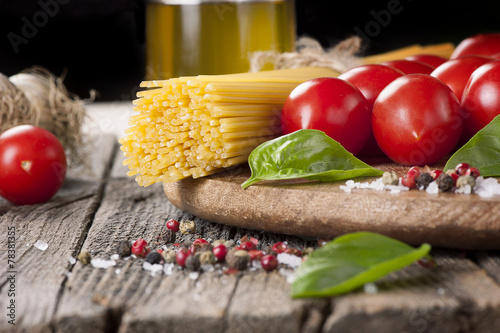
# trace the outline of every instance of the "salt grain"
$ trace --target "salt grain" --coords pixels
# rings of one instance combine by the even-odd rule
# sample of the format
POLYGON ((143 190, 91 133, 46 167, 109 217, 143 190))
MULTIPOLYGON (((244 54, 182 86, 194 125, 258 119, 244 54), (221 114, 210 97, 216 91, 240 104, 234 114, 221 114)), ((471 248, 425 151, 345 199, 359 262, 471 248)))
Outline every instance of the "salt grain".
POLYGON ((155 276, 156 274, 156 273, 160 272, 164 269, 162 264, 152 264, 146 261, 144 261, 143 264, 143 269, 151 272, 151 276, 155 276))
POLYGON ((363 287, 364 292, 370 294, 376 294, 378 291, 378 287, 373 283, 365 283, 363 287))
POLYGON ((291 284, 294 282, 295 278, 294 271, 289 269, 287 269, 283 267, 282 266, 279 270, 280 275, 284 276, 286 278, 287 282, 291 284))
POLYGON ((171 263, 168 263, 164 265, 163 270, 165 275, 170 276, 172 274, 175 267, 175 264, 171 263))
POLYGON ((68 260, 71 265, 74 265, 76 262, 76 258, 72 257, 73 256, 68 256, 68 260))
POLYGON ((48 247, 48 243, 45 242, 41 240, 37 240, 33 246, 38 249, 42 251, 45 251, 48 247))
POLYGON ((439 189, 438 185, 436 181, 430 182, 426 189, 426 192, 430 194, 437 194, 439 193, 439 189))
POLYGON ((91 260, 91 262, 92 266, 96 268, 101 268, 106 269, 108 268, 116 265, 116 261, 112 260, 108 260, 97 258, 95 258, 91 260))
POLYGON ((474 192, 480 196, 483 197, 492 197, 496 195, 500 195, 500 185, 496 179, 494 178, 488 178, 484 179, 483 177, 480 177, 476 178, 476 184, 474 188, 474 192))
POLYGON ((114 254, 110 256, 110 260, 118 260, 120 258, 119 254, 114 254))
POLYGON ((122 269, 116 269, 115 272, 116 275, 120 274, 121 270, 122 269))
POLYGON ((355 182, 351 180, 346 181, 345 185, 341 185, 339 188, 348 193, 351 193, 353 189, 371 189, 380 192, 386 190, 392 194, 396 194, 402 191, 408 191, 408 188, 400 184, 398 185, 384 185, 381 177, 377 179, 370 182, 355 182))
POLYGON ((194 280, 198 279, 199 275, 199 272, 192 272, 189 274, 189 278, 192 280, 194 280))
POLYGON ((302 262, 302 258, 298 256, 289 254, 287 253, 280 253, 277 255, 277 259, 280 264, 284 264, 293 268, 296 268, 300 266, 302 262))

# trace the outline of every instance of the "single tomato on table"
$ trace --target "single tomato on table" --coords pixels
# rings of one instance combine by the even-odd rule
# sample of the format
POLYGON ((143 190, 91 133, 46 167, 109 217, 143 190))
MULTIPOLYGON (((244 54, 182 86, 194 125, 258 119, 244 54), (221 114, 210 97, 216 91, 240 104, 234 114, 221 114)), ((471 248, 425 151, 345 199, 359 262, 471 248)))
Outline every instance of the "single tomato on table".
POLYGON ((452 151, 460 137, 463 125, 462 112, 459 101, 449 87, 434 77, 423 74, 411 74, 399 78, 390 83, 379 95, 374 104, 372 116, 372 127, 375 138, 379 146, 387 156, 397 163, 410 166, 421 166, 434 163, 452 151))
POLYGON ((487 63, 476 69, 471 75, 463 91, 462 104, 465 119, 463 136, 462 141, 466 142, 500 113, 500 59, 487 63))
MULTIPOLYGON (((349 82, 359 89, 369 104, 370 112, 372 111, 374 102, 381 91, 390 83, 396 79, 404 75, 404 73, 392 67, 376 64, 368 64, 355 67, 345 72, 338 77, 349 82)), ((369 156, 382 156, 384 155, 378 146, 373 135, 370 130, 370 137, 360 153, 360 155, 369 156)))
POLYGON ((3 132, 0 136, 0 195, 10 202, 19 205, 42 203, 50 199, 60 188, 65 178, 67 166, 66 157, 63 146, 57 138, 47 130, 30 125, 20 125, 3 132))
POLYGON ((371 112, 367 101, 358 89, 350 83, 338 78, 325 77, 310 80, 300 84, 288 96, 284 104, 281 116, 281 126, 283 134, 288 134, 301 129, 313 129, 320 130, 338 142, 347 150, 355 155, 359 153, 366 143, 370 134, 371 120, 371 112))

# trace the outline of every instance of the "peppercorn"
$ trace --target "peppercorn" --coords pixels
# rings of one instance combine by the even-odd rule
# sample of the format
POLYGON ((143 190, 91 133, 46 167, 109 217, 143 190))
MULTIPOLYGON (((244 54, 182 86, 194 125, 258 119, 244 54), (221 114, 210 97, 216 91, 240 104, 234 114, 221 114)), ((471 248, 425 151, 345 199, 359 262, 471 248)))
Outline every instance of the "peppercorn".
POLYGON ((198 253, 194 254, 192 254, 187 257, 185 261, 185 266, 188 270, 193 271, 197 271, 199 270, 201 265, 200 260, 200 254, 198 253))
POLYGON ((202 265, 214 265, 216 262, 216 258, 212 251, 204 251, 202 253, 201 251, 199 256, 200 264, 202 265))
POLYGON ((224 241, 223 245, 228 249, 229 249, 235 246, 235 242, 232 240, 226 240, 228 241, 224 241))
POLYGON ((117 251, 118 255, 123 258, 123 257, 127 257, 131 255, 131 244, 129 241, 125 240, 118 242, 117 251))
POLYGON ((302 252, 302 256, 305 257, 310 255, 314 250, 314 248, 310 247, 305 248, 302 252))
POLYGON ((418 189, 426 189, 430 183, 432 183, 434 180, 431 174, 426 172, 425 172, 416 177, 416 184, 418 189))
POLYGON ((172 230, 167 228, 167 229, 162 230, 160 237, 160 239, 163 243, 164 244, 175 243, 176 237, 176 232, 175 232, 172 230))
POLYGON ((219 245, 223 244, 225 244, 223 243, 227 241, 223 239, 219 239, 214 241, 213 240, 212 244, 214 248, 218 246, 219 245))
POLYGON ((161 253, 163 259, 165 263, 175 263, 176 261, 176 253, 174 250, 170 249, 169 250, 163 251, 162 255, 161 253))
POLYGON ((182 234, 194 234, 196 230, 196 226, 193 220, 185 220, 180 223, 179 229, 182 234))
POLYGON ((473 189, 476 183, 475 179, 473 176, 469 175, 464 175, 466 176, 460 176, 457 180, 456 185, 458 188, 462 188, 468 185, 470 186, 471 190, 473 189))
POLYGON ((395 171, 391 171, 389 172, 384 172, 382 176, 382 183, 385 185, 398 185, 399 183, 399 178, 395 171))
POLYGON ((272 255, 266 255, 261 258, 261 264, 263 269, 267 271, 271 271, 277 268, 278 264, 278 260, 277 260, 276 256, 272 255))
POLYGON ((454 186, 455 181, 454 180, 449 174, 444 173, 440 175, 439 176, 436 180, 438 187, 440 191, 445 192, 450 191, 454 186))
POLYGON ((250 257, 247 251, 244 250, 232 249, 227 253, 226 257, 226 261, 229 267, 235 268, 239 270, 244 270, 247 268, 250 258, 250 257))
POLYGON ((78 254, 77 259, 84 265, 85 265, 89 264, 91 260, 91 256, 89 252, 87 251, 83 251, 78 254))
POLYGON ((149 262, 151 264, 158 264, 160 263, 162 258, 161 254, 155 251, 151 251, 153 252, 148 253, 145 258, 145 261, 149 262))

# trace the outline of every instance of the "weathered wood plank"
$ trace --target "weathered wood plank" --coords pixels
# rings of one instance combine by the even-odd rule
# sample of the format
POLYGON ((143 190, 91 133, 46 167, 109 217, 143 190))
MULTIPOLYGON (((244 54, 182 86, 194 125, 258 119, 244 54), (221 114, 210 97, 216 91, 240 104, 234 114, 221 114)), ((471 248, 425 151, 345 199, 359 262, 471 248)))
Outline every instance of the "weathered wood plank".
MULTIPOLYGON (((207 332, 220 332, 225 330, 226 325, 232 326, 236 317, 232 318, 226 313, 238 280, 237 276, 228 276, 218 272, 203 272, 196 281, 190 279, 188 273, 181 271, 169 276, 159 276, 151 277, 149 272, 142 270, 142 260, 125 261, 120 259, 117 266, 107 270, 99 269, 77 263, 68 281, 55 317, 56 330, 63 332, 72 331, 77 327, 84 327, 87 332, 105 331, 110 318, 116 317, 122 332, 132 332, 139 328, 148 328, 152 331, 165 325, 188 331, 201 327, 207 332), (120 269, 119 274, 114 273, 116 269, 120 269)), ((154 248, 156 237, 168 219, 173 218, 179 220, 194 219, 197 225, 197 232, 192 235, 179 236, 176 242, 189 241, 202 237, 211 240, 222 238, 237 240, 245 235, 258 238, 265 245, 284 240, 294 247, 302 247, 307 242, 297 237, 268 234, 247 230, 234 229, 230 227, 201 220, 179 210, 168 202, 160 184, 144 188, 140 187, 131 178, 117 178, 111 180, 106 187, 102 201, 82 249, 90 251, 94 257, 107 259, 116 252, 116 244, 122 240, 134 240, 140 237, 146 239, 154 248)), ((275 293, 279 294, 282 300, 287 300, 287 289, 277 290, 282 285, 274 285, 275 293)), ((256 286, 265 285, 265 279, 259 278, 256 286)))
POLYGON ((380 291, 374 294, 358 292, 334 298, 332 302, 333 311, 326 321, 322 332, 359 332, 363 331, 380 332, 497 332, 500 324, 500 287, 481 269, 471 261, 465 258, 460 258, 456 253, 452 255, 442 254, 434 255, 439 267, 432 269, 426 269, 415 265, 390 275, 377 284, 380 291))
POLYGON ((482 268, 486 270, 491 277, 500 285, 500 252, 496 251, 484 252, 486 251, 480 251, 472 254, 472 256, 478 263, 482 268))
MULTIPOLYGON (((8 275, 15 275, 15 297, 2 297, 0 301, 1 306, 4 310, 12 298, 16 302, 16 326, 11 326, 4 319, 0 323, 0 330, 27 330, 32 331, 49 329, 51 317, 56 308, 61 288, 71 267, 68 257, 75 257, 83 241, 99 203, 101 195, 102 179, 115 147, 115 138, 104 137, 92 156, 93 175, 80 178, 71 169, 63 186, 51 200, 44 204, 28 206, 14 206, 1 199, 0 234, 7 235, 8 228, 14 229, 16 240, 14 273, 9 273, 7 267, 7 251, 0 251, 0 260, 2 264, 0 270, 0 292, 3 296, 11 285, 6 283, 8 275), (38 240, 46 242, 49 246, 44 252, 32 246, 38 240)), ((0 238, 0 249, 7 249, 7 236, 0 238)))

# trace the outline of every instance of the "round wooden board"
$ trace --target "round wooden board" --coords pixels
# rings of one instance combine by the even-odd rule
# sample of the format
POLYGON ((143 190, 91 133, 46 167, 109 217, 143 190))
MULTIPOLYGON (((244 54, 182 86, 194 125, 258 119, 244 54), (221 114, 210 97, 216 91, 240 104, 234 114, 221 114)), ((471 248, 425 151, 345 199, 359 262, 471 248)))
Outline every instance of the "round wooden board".
MULTIPOLYGON (((328 183, 297 181, 289 182, 285 185, 281 182, 262 182, 243 190, 240 185, 249 177, 250 173, 247 167, 240 166, 205 178, 183 180, 164 184, 164 191, 172 204, 201 218, 215 222, 244 228, 309 237, 332 238, 345 233, 359 231, 371 231, 387 235, 413 245, 419 245, 426 242, 434 246, 465 249, 500 249, 500 197, 486 199, 479 196, 449 193, 429 194, 424 191, 414 190, 392 194, 388 191, 381 192, 369 189, 358 189, 346 194, 340 187, 345 181, 328 183)), ((383 162, 370 164, 385 171, 394 170, 401 176, 407 169, 397 165, 383 162)), ((367 181, 374 180, 364 178, 354 181, 367 181)))

